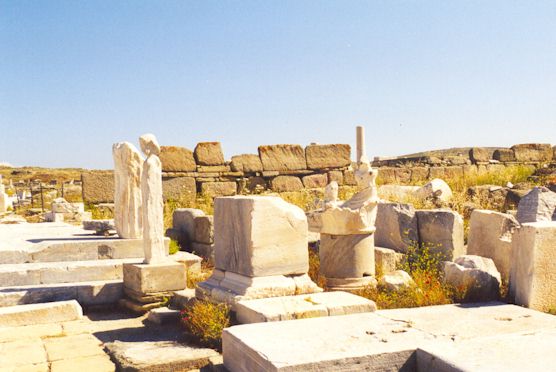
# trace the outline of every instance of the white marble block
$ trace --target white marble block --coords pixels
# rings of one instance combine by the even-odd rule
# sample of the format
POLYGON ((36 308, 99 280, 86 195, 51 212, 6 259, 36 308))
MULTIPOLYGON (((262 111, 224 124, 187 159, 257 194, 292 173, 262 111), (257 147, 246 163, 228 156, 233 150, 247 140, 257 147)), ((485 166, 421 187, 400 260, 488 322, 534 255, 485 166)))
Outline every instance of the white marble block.
POLYGON ((217 269, 228 271, 250 277, 279 275, 305 274, 308 270, 308 233, 307 220, 303 211, 298 207, 288 203, 278 197, 268 196, 234 196, 215 199, 214 231, 215 249, 215 265, 217 269))
POLYGON ((514 232, 512 243, 512 263, 510 277, 510 293, 515 299, 516 304, 542 311, 547 311, 556 307, 556 222, 546 222, 526 223, 514 232))

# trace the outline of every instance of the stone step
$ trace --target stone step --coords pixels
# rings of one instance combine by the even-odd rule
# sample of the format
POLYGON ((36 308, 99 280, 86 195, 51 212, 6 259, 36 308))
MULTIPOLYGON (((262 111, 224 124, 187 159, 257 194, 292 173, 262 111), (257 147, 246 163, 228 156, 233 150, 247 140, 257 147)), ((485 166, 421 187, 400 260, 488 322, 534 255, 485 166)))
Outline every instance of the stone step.
POLYGON ((277 297, 239 301, 235 308, 236 315, 238 322, 243 324, 276 321, 282 321, 298 319, 344 315, 376 311, 376 304, 372 301, 357 295, 346 292, 338 291, 326 292, 304 295, 277 297))
POLYGON ((17 264, 8 264, 0 265, 0 286, 4 287, 23 286, 60 283, 70 283, 92 281, 121 280, 124 277, 122 267, 124 263, 140 263, 144 260, 141 258, 133 258, 131 259, 115 259, 87 261, 48 262, 17 264))
POLYGON ((39 303, 45 303, 58 301, 77 300, 83 307, 114 304, 117 303, 119 299, 123 297, 123 280, 107 280, 105 281, 100 281, 69 283, 61 283, 11 287, 0 287, 0 307, 39 303))
POLYGON ((64 301, 39 304, 30 304, 0 308, 0 327, 13 327, 39 324, 54 323, 77 320, 82 317, 82 309, 78 302, 74 300, 64 301))
POLYGON ((167 307, 161 307, 149 310, 147 318, 150 321, 156 324, 162 324, 176 322, 179 320, 180 311, 175 309, 171 309, 167 307))
MULTIPOLYGON (((26 263, 49 262, 76 261, 116 259, 137 258, 144 258, 143 239, 121 239, 114 237, 101 238, 89 235, 78 238, 74 237, 39 241, 41 239, 31 239, 32 242, 37 241, 35 244, 28 244, 18 249, 0 250, 0 264, 15 264, 26 263)), ((166 249, 168 249, 170 240, 166 238, 165 241, 166 249)))

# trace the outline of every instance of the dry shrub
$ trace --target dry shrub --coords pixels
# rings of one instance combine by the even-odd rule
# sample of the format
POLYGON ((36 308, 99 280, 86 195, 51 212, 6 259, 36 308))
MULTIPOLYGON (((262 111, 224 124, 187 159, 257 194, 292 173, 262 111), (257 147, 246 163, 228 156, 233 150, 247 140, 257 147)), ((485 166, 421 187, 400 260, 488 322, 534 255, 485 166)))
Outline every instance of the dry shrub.
POLYGON ((208 279, 212 274, 214 267, 207 261, 203 259, 201 263, 201 272, 195 271, 188 271, 187 276, 187 288, 196 288, 197 284, 208 279))
POLYGON ((170 239, 169 250, 169 255, 171 255, 175 254, 180 250, 180 246, 178 242, 177 241, 172 239, 171 241, 170 239))
POLYGON ((316 250, 309 248, 309 269, 308 274, 312 281, 316 283, 319 287, 324 288, 326 283, 325 277, 320 274, 320 261, 318 252, 316 250))
POLYGON ((221 349, 221 336, 223 329, 230 325, 230 309, 228 305, 221 303, 216 304, 208 301, 200 300, 196 300, 180 312, 181 322, 188 332, 192 334, 201 344, 214 348, 221 349))

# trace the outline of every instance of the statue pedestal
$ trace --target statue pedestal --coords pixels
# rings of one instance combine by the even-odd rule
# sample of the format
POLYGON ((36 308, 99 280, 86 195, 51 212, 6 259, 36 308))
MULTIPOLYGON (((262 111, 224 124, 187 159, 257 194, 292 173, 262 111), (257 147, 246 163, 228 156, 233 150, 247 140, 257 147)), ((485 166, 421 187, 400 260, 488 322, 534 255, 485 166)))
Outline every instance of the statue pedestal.
POLYGON ((152 308, 159 306, 168 297, 172 296, 174 291, 185 289, 187 281, 187 274, 185 265, 181 263, 171 261, 165 262, 145 264, 124 264, 123 268, 124 286, 124 291, 127 297, 120 302, 125 307, 136 312, 145 312, 152 308))

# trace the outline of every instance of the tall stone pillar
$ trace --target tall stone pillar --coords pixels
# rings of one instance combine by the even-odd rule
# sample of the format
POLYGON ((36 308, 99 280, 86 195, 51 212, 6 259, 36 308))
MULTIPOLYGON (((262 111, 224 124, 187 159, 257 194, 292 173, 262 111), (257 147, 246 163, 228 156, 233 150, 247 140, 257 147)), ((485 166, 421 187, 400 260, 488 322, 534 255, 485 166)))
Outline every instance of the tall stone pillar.
POLYGON ((120 238, 138 239, 142 237, 142 211, 141 178, 143 163, 143 158, 136 148, 131 144, 127 142, 120 142, 113 145, 112 149, 114 162, 115 189, 114 202, 115 208, 114 222, 116 230, 120 238))

